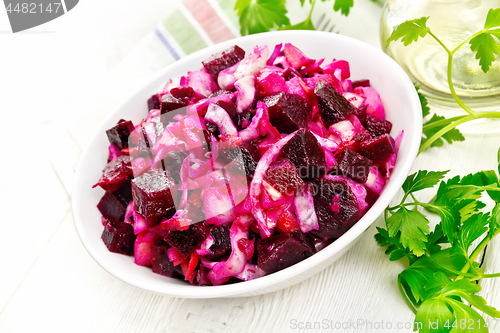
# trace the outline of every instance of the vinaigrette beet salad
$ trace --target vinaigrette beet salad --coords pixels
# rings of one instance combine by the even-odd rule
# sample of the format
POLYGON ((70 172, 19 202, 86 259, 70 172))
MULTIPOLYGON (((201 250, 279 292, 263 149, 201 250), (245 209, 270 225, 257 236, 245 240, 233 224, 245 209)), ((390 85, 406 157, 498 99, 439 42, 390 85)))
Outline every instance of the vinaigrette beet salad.
POLYGON ((102 240, 109 251, 134 256, 136 264, 152 268, 154 273, 187 281, 195 285, 218 285, 254 279, 280 270, 295 264, 319 251, 341 236, 359 220, 379 196, 392 172, 402 134, 394 138, 390 135, 392 124, 386 119, 380 96, 367 79, 352 81, 348 62, 343 60, 310 59, 294 45, 285 42, 270 49, 266 46, 257 46, 247 54, 236 45, 203 61, 201 70, 189 72, 177 82, 169 80, 162 91, 147 100, 149 112, 139 124, 121 119, 106 133, 110 143, 108 162, 97 185, 106 191, 97 206, 102 215, 102 240))

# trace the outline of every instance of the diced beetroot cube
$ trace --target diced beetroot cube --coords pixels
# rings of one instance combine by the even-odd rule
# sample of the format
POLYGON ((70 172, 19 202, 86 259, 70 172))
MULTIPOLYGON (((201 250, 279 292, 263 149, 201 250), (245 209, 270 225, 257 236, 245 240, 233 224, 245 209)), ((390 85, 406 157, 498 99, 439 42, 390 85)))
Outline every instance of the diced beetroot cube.
POLYGON ((177 184, 181 183, 180 177, 180 173, 183 161, 186 157, 186 154, 179 150, 173 150, 175 151, 170 151, 166 153, 162 159, 159 164, 163 169, 169 172, 171 176, 177 184))
POLYGON ((127 121, 120 119, 116 125, 110 129, 106 131, 107 136, 110 143, 115 144, 120 150, 124 148, 128 147, 128 139, 130 134, 134 129, 133 123, 131 121, 127 121))
POLYGON ((206 60, 202 62, 205 69, 208 73, 210 73, 216 82, 219 74, 219 72, 232 66, 244 58, 246 52, 238 46, 236 45, 224 51, 215 54, 206 60))
POLYGON ((131 165, 130 156, 122 155, 112 160, 107 164, 103 170, 102 175, 99 181, 93 187, 99 186, 106 191, 112 192, 116 190, 127 180, 132 176, 132 169, 131 165))
POLYGON ((134 207, 135 211, 148 220, 153 222, 170 212, 175 211, 175 204, 177 192, 175 181, 166 170, 153 169, 142 174, 138 177, 132 180, 132 192, 134 203, 134 207))
POLYGON ((380 136, 384 134, 389 134, 392 128, 392 124, 390 121, 373 116, 367 114, 366 119, 366 128, 372 137, 376 137, 380 136))
POLYGON ((212 285, 212 284, 208 276, 208 274, 210 271, 207 267, 201 266, 199 267, 197 274, 196 279, 194 284, 200 286, 205 286, 212 285))
POLYGON ((253 176, 254 173, 261 156, 260 152, 257 147, 253 142, 244 142, 239 146, 232 144, 226 144, 222 141, 219 145, 219 153, 218 160, 225 164, 230 164, 233 160, 239 170, 244 170, 248 176, 253 176))
POLYGON ((310 256, 317 252, 316 250, 315 243, 315 237, 310 233, 303 233, 300 229, 296 229, 296 230, 290 232, 289 234, 308 248, 308 251, 304 253, 308 258, 310 256))
POLYGON ((326 81, 321 81, 315 85, 314 92, 323 122, 327 128, 334 123, 346 119, 351 114, 355 112, 356 108, 341 94, 326 81))
POLYGON ((350 228, 359 218, 359 207, 356 198, 349 185, 346 181, 340 179, 336 180, 327 180, 323 178, 313 183, 314 191, 314 205, 318 219, 319 229, 309 232, 313 235, 319 238, 338 238, 350 228), (335 211, 331 208, 335 206, 335 211))
POLYGON ((131 179, 127 179, 117 190, 113 192, 113 195, 119 199, 123 204, 128 205, 133 198, 132 197, 131 183, 131 179))
POLYGON ((364 130, 362 130, 355 135, 353 139, 358 142, 363 142, 372 138, 368 131, 364 130))
POLYGON ((362 124, 362 125, 366 127, 367 111, 367 104, 362 104, 356 109, 355 113, 358 118, 362 124))
POLYGON ((233 121, 233 123, 235 123, 236 125, 237 120, 237 116, 238 116, 236 104, 230 101, 226 101, 220 100, 215 103, 216 105, 221 107, 226 111, 233 121))
MULTIPOLYGON (((206 130, 211 134, 218 140, 219 140, 220 134, 220 132, 217 125, 211 122, 205 120, 204 123, 206 130)), ((207 142, 211 141, 209 140, 211 139, 207 138, 207 142)))
POLYGON ((296 190, 304 184, 304 182, 297 172, 297 170, 290 160, 286 159, 280 159, 280 160, 273 162, 269 167, 263 179, 282 194, 287 195, 294 194, 296 190))
POLYGON ((196 248, 205 240, 209 233, 209 227, 203 220, 202 222, 191 224, 187 230, 170 230, 167 234, 164 239, 170 246, 174 247, 182 254, 188 258, 194 250, 196 248))
POLYGON ((134 255, 134 247, 135 237, 132 226, 130 224, 111 219, 107 219, 103 232, 101 237, 104 243, 110 252, 119 253, 127 255, 134 255))
POLYGON ((326 163, 324 151, 314 136, 309 130, 301 129, 284 145, 279 156, 287 158, 293 163, 300 177, 304 180, 312 180, 320 177, 326 173, 326 163))
POLYGON ((161 101, 161 106, 160 111, 161 109, 161 114, 167 113, 167 112, 181 108, 187 106, 188 104, 185 100, 176 98, 170 94, 166 94, 162 96, 161 101))
POLYGON ((365 87, 370 87, 370 80, 368 79, 365 79, 361 80, 357 80, 352 82, 352 87, 353 89, 360 86, 365 87))
POLYGON ((230 225, 228 224, 217 226, 213 226, 210 231, 210 235, 214 238, 214 242, 210 248, 212 254, 204 256, 210 261, 222 261, 226 260, 229 256, 231 252, 231 248, 230 235, 229 233, 230 225))
POLYGON ((301 74, 295 69, 292 67, 288 67, 282 74, 283 78, 287 81, 295 77, 302 78, 301 74))
POLYGON ((124 218, 127 205, 127 203, 122 202, 116 195, 110 192, 106 192, 99 202, 97 207, 103 216, 107 218, 120 221, 124 218))
POLYGON ((157 94, 155 94, 150 97, 147 102, 149 111, 155 109, 160 109, 161 105, 159 98, 157 94))
POLYGON ((281 270, 297 263, 306 258, 309 250, 304 244, 287 234, 276 234, 276 235, 257 241, 258 262, 258 266, 267 273, 272 273, 281 270))
POLYGON ((302 128, 307 128, 311 120, 312 111, 312 107, 308 101, 302 96, 285 92, 282 92, 265 97, 263 101, 267 105, 269 113, 270 123, 278 129, 282 133, 291 133, 302 128))
POLYGON ((389 134, 385 134, 378 137, 373 138, 365 141, 360 144, 359 153, 374 161, 378 161, 386 159, 390 156, 395 152, 394 141, 389 134))
POLYGON ((180 100, 185 100, 183 101, 189 102, 196 97, 196 94, 192 87, 177 87, 170 90, 170 94, 174 97, 180 100))
POLYGON ((373 161, 357 153, 350 149, 345 149, 338 153, 335 157, 338 163, 337 167, 340 172, 345 175, 359 182, 364 183, 368 177, 373 161))
POLYGON ((169 277, 179 278, 183 277, 175 270, 173 263, 168 259, 167 251, 170 246, 163 241, 157 241, 150 246, 152 260, 152 271, 158 274, 169 277))

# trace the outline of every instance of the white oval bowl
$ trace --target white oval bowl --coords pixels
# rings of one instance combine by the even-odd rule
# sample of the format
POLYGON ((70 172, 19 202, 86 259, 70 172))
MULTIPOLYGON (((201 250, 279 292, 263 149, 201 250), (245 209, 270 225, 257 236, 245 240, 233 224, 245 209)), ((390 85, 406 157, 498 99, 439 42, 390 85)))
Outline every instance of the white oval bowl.
POLYGON ((294 285, 310 277, 324 269, 338 259, 355 243, 358 238, 378 217, 396 194, 409 172, 418 151, 421 136, 422 122, 421 108, 416 90, 407 75, 389 56, 369 45, 356 39, 336 34, 316 31, 282 31, 259 34, 238 38, 209 47, 183 58, 161 71, 107 117, 97 130, 82 155, 75 175, 72 199, 72 206, 75 225, 82 242, 92 257, 107 271, 124 282, 149 291, 177 297, 191 298, 239 297, 268 293, 294 285), (271 52, 275 44, 289 42, 301 49, 308 57, 316 59, 326 58, 325 63, 338 59, 346 60, 350 63, 351 79, 369 79, 372 86, 379 92, 385 108, 387 119, 393 123, 392 136, 404 131, 404 133, 393 174, 378 200, 358 222, 340 238, 316 254, 288 268, 254 280, 219 286, 194 286, 182 281, 155 274, 149 268, 136 265, 133 257, 109 252, 101 240, 102 226, 99 212, 96 206, 104 192, 101 188, 91 188, 100 177, 108 154, 107 148, 109 144, 104 131, 114 126, 120 118, 131 120, 136 124, 147 115, 147 98, 161 90, 168 79, 177 80, 189 71, 198 70, 202 67, 201 62, 213 54, 237 44, 248 52, 257 45, 268 45, 271 52))

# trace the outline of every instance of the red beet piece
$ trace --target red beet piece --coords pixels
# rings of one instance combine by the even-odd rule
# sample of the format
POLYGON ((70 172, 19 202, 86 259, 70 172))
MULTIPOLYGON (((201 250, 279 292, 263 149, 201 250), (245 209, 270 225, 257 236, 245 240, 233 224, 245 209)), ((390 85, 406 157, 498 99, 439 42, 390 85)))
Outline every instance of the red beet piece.
POLYGON ((335 157, 338 163, 337 168, 341 173, 361 183, 366 182, 370 171, 371 166, 373 165, 373 161, 351 150, 346 148, 339 153, 335 157))
POLYGON ((299 229, 296 230, 290 233, 291 236, 300 242, 309 249, 305 252, 303 253, 308 257, 316 253, 315 243, 315 239, 313 235, 310 233, 304 233, 299 229))
POLYGON ((315 211, 318 218, 319 229, 309 232, 314 236, 320 238, 338 238, 350 228, 359 219, 359 207, 355 196, 346 181, 342 180, 326 180, 323 178, 313 183, 314 192, 313 190, 315 211), (332 204, 334 200, 339 203, 339 207, 338 212, 332 210, 332 204))
POLYGON ((317 101, 321 116, 326 127, 327 128, 334 123, 345 119, 357 109, 341 94, 326 81, 322 81, 317 83, 314 89, 314 93, 317 101))
POLYGON ((161 106, 160 111, 161 109, 161 114, 167 113, 167 112, 178 109, 184 107, 188 105, 187 101, 183 99, 179 99, 170 94, 166 94, 162 96, 161 101, 161 106))
POLYGON ((286 159, 281 159, 277 161, 272 163, 269 167, 263 179, 267 182, 277 190, 284 195, 294 194, 296 190, 304 184, 304 182, 297 172, 297 170, 290 160, 286 159))
POLYGON ((175 211, 175 203, 177 191, 174 179, 170 175, 170 173, 164 170, 154 169, 142 174, 138 177, 132 180, 132 192, 134 203, 134 208, 136 212, 148 220, 154 223, 160 218, 168 213, 175 211))
POLYGON ((99 186, 105 190, 105 191, 112 192, 120 188, 123 183, 128 180, 132 175, 132 171, 130 157, 125 155, 123 155, 116 158, 109 162, 103 170, 102 175, 99 181, 93 187, 99 186))
POLYGON ((190 102, 196 98, 196 94, 192 87, 178 87, 170 90, 171 95, 176 98, 182 100, 189 103, 190 102))
POLYGON ((366 128, 372 137, 376 137, 380 136, 384 134, 389 134, 392 128, 392 124, 390 121, 373 116, 367 114, 366 119, 366 128))
POLYGON ((106 221, 103 232, 101 238, 106 246, 110 252, 119 253, 127 255, 133 255, 134 251, 135 235, 134 236, 133 228, 130 224, 111 219, 106 219, 106 221))
POLYGON ((163 169, 169 172, 171 176, 177 184, 181 184, 180 173, 183 161, 186 157, 186 154, 178 150, 174 150, 176 151, 171 151, 166 153, 162 159, 159 164, 163 169))
POLYGON ((365 79, 361 80, 357 80, 352 82, 352 87, 353 89, 360 86, 363 87, 370 87, 370 80, 368 79, 365 79))
POLYGON ((292 67, 288 67, 282 74, 282 77, 287 81, 295 77, 303 78, 302 77, 298 71, 292 67))
POLYGON ((235 163, 238 170, 245 170, 246 174, 252 177, 255 172, 256 167, 260 159, 261 155, 256 145, 252 142, 243 142, 241 146, 237 146, 233 144, 227 145, 219 142, 219 153, 218 160, 223 163, 228 164, 232 162, 235 163))
POLYGON ((226 260, 229 256, 231 252, 231 247, 230 236, 229 232, 230 226, 229 224, 225 224, 220 226, 213 226, 210 231, 210 235, 214 238, 214 242, 210 248, 212 254, 204 256, 210 261, 222 261, 226 260))
POLYGON ((152 270, 153 272, 164 276, 176 278, 180 278, 181 276, 175 269, 173 263, 169 260, 168 256, 167 251, 169 247, 168 244, 163 241, 158 241, 149 246, 152 254, 152 270))
MULTIPOLYGON (((212 134, 218 140, 219 140, 220 134, 220 132, 217 125, 211 122, 205 120, 204 123, 207 134, 212 134)), ((211 142, 210 135, 207 135, 206 140, 207 142, 211 142)))
POLYGON ((148 106, 148 111, 155 109, 160 109, 161 105, 159 98, 157 94, 155 94, 150 97, 147 102, 148 106))
POLYGON ((268 107, 270 120, 271 124, 277 128, 280 133, 291 133, 301 128, 307 128, 311 120, 312 111, 312 107, 308 101, 300 95, 285 92, 281 92, 266 97, 263 101, 268 107))
POLYGON ((120 221, 124 218, 127 205, 127 203, 125 203, 118 197, 114 193, 106 192, 99 202, 97 207, 103 216, 109 219, 118 220, 120 221))
POLYGON ((276 235, 263 239, 257 240, 258 266, 267 273, 272 273, 281 270, 297 263, 306 258, 309 251, 308 247, 307 247, 299 241, 287 234, 276 234, 276 235))
POLYGON ((386 159, 390 156, 395 152, 394 141, 389 134, 386 134, 367 140, 361 143, 360 146, 359 153, 374 161, 378 161, 386 159))
POLYGON ((203 220, 202 222, 191 224, 187 230, 169 230, 167 234, 164 239, 169 245, 178 249, 183 255, 187 257, 191 255, 195 248, 199 246, 206 238, 210 232, 209 227, 203 220))
POLYGON ((130 121, 125 121, 124 119, 120 119, 116 125, 110 129, 106 131, 107 136, 110 143, 114 143, 120 150, 124 148, 128 147, 128 139, 130 134, 134 129, 133 123, 130 121))
POLYGON ((279 156, 280 157, 288 158, 294 165, 300 177, 304 180, 312 180, 320 177, 326 173, 326 164, 324 152, 317 140, 311 132, 302 128, 284 145, 279 156))
POLYGON ((204 67, 207 72, 211 74, 216 83, 219 73, 219 72, 232 66, 244 58, 246 52, 238 46, 236 45, 224 51, 215 54, 206 60, 202 62, 204 67))

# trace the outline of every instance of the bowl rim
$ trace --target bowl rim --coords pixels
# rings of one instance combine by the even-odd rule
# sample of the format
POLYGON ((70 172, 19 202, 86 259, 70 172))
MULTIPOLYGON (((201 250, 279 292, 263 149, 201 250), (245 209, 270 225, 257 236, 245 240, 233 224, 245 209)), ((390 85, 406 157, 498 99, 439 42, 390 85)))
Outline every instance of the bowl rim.
POLYGON ((411 119, 407 119, 413 123, 414 131, 413 136, 409 138, 410 142, 406 160, 397 160, 397 170, 390 179, 391 186, 386 186, 378 199, 362 218, 358 221, 342 236, 320 251, 296 264, 274 273, 253 280, 240 282, 233 284, 217 286, 169 285, 168 283, 158 288, 150 285, 144 281, 134 279, 126 275, 122 270, 115 267, 106 265, 100 254, 100 250, 95 248, 90 240, 85 237, 83 218, 78 212, 82 194, 79 190, 82 186, 82 180, 83 174, 82 167, 92 151, 92 143, 100 133, 100 129, 107 123, 116 118, 116 114, 126 106, 129 102, 143 95, 145 90, 154 82, 160 79, 177 67, 186 65, 202 55, 209 56, 214 53, 229 47, 241 41, 255 41, 254 45, 259 45, 259 40, 263 37, 315 37, 337 39, 341 42, 363 49, 367 49, 391 64, 393 71, 391 77, 396 78, 409 87, 413 87, 413 83, 401 67, 391 58, 380 50, 362 41, 346 36, 318 31, 276 31, 240 37, 207 47, 183 58, 166 67, 148 78, 122 103, 108 114, 95 131, 81 155, 76 169, 73 183, 71 204, 73 217, 76 230, 82 243, 93 259, 106 271, 115 277, 129 284, 155 293, 177 297, 188 298, 215 298, 235 296, 252 293, 252 291, 265 289, 312 269, 341 251, 356 240, 365 230, 369 228, 382 213, 385 207, 396 194, 406 178, 418 153, 422 128, 422 118, 418 111, 421 107, 416 90, 409 102, 408 108, 413 110, 411 119))

